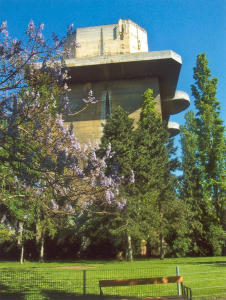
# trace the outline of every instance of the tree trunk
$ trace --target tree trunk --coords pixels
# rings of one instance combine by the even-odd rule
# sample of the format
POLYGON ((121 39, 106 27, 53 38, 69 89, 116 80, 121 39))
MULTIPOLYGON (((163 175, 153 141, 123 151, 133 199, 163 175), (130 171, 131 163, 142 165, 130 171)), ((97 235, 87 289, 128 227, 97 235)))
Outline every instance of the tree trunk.
POLYGON ((160 259, 163 260, 164 258, 164 251, 163 244, 164 242, 162 233, 160 233, 160 259))
POLYGON ((23 264, 24 258, 24 248, 23 233, 23 224, 21 221, 19 224, 19 234, 18 239, 17 243, 18 241, 18 246, 20 246, 20 264, 23 264))
POLYGON ((40 256, 39 260, 40 262, 44 262, 44 235, 42 235, 41 238, 41 243, 40 252, 40 256))
POLYGON ((129 235, 127 230, 126 234, 127 232, 127 260, 129 261, 133 261, 133 254, 132 247, 131 238, 130 233, 129 235))
POLYGON ((20 259, 20 264, 23 264, 24 260, 24 243, 22 242, 21 246, 20 259))

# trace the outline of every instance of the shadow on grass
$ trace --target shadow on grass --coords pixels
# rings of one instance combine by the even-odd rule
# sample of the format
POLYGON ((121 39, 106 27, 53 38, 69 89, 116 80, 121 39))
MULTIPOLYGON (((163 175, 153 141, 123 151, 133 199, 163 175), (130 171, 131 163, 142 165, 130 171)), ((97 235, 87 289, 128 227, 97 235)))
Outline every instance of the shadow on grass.
POLYGON ((37 295, 37 299, 54 300, 105 300, 119 300, 123 299, 124 300, 135 299, 134 297, 118 296, 113 296, 107 295, 109 296, 92 295, 92 294, 84 296, 82 295, 77 295, 73 293, 69 293, 61 291, 51 291, 46 290, 44 291, 43 291, 38 294, 33 293, 35 294, 30 293, 26 294, 22 293, 11 293, 7 294, 3 293, 0 292, 0 300, 24 300, 26 299, 28 294, 33 298, 30 299, 36 299, 37 295))
POLYGON ((225 267, 226 269, 226 261, 204 261, 206 262, 196 261, 198 262, 192 261, 194 262, 186 262, 186 265, 209 265, 219 267, 225 267))
POLYGON ((41 294, 47 298, 45 299, 52 300, 75 300, 118 300, 122 299, 124 300, 135 299, 134 297, 120 296, 112 296, 108 295, 106 296, 94 295, 92 294, 84 296, 82 295, 77 295, 73 293, 69 293, 58 291, 46 291, 46 290, 41 294))
POLYGON ((25 299, 25 295, 21 293, 12 293, 8 294, 2 293, 0 291, 0 300, 23 300, 25 299))

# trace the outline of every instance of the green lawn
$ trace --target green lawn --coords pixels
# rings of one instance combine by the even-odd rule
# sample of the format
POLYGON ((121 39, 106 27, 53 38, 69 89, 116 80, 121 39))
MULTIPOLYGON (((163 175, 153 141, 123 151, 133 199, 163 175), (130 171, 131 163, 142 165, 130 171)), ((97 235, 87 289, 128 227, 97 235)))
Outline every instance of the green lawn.
MULTIPOLYGON (((194 299, 226 299, 226 257, 207 257, 203 258, 186 258, 166 259, 162 261, 158 259, 136 260, 131 263, 127 262, 107 261, 95 261, 83 260, 74 262, 49 262, 40 264, 33 262, 26 262, 22 265, 16 262, 0 262, 0 299, 73 299, 75 295, 81 295, 85 292, 91 295, 99 295, 99 290, 98 283, 100 279, 127 278, 138 278, 156 276, 168 276, 176 274, 176 266, 178 265, 180 269, 180 273, 184 278, 184 284, 192 288, 194 299)), ((104 293, 115 295, 117 294, 131 296, 156 296, 177 294, 177 288, 174 283, 169 285, 155 285, 128 287, 105 288, 104 293)))

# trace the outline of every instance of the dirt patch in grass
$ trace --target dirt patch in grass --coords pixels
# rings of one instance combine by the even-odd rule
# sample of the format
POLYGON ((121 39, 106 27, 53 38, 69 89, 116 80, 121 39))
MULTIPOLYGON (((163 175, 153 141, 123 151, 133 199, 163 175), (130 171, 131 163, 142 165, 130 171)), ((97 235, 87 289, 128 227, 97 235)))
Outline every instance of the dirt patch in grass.
POLYGON ((95 269, 97 268, 93 266, 94 267, 90 266, 63 266, 61 267, 56 267, 56 269, 69 269, 80 270, 95 269))

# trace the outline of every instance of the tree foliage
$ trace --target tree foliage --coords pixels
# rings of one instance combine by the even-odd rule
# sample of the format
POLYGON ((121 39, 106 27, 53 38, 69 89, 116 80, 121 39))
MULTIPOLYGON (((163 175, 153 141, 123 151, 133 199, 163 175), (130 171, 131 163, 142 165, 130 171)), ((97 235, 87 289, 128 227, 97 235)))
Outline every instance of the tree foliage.
POLYGON ((112 150, 115 154, 109 165, 123 176, 129 176, 132 169, 136 180, 131 184, 127 184, 120 189, 120 193, 124 195, 126 199, 126 205, 120 214, 121 221, 121 225, 117 224, 119 233, 119 228, 124 231, 127 238, 128 254, 130 240, 136 240, 149 239, 153 247, 160 247, 161 257, 164 257, 163 244, 170 230, 169 220, 168 222, 169 215, 175 215, 175 211, 171 210, 172 204, 176 199, 175 188, 175 177, 170 173, 178 167, 178 163, 176 159, 170 159, 170 156, 175 154, 175 150, 173 146, 173 142, 168 140, 169 136, 166 127, 159 114, 156 109, 156 104, 153 98, 153 92, 149 89, 144 94, 141 109, 140 119, 137 129, 133 130, 133 120, 128 118, 128 114, 119 107, 115 110, 104 126, 104 133, 101 146, 105 149, 110 142, 112 150))
POLYGON ((216 97, 217 87, 217 78, 211 78, 211 72, 208 66, 208 61, 205 54, 198 54, 193 76, 195 83, 191 86, 196 108, 196 115, 192 112, 188 112, 186 116, 186 123, 182 130, 182 145, 183 155, 182 159, 183 167, 183 196, 185 200, 190 206, 192 213, 190 220, 191 236, 193 243, 192 253, 204 255, 220 254, 224 235, 222 228, 224 212, 226 207, 225 196, 225 179, 224 175, 225 165, 225 140, 223 123, 220 117, 220 104, 216 97))
MULTIPOLYGON (((66 37, 60 39, 53 33, 51 42, 44 39, 43 32, 43 24, 37 27, 31 21, 26 32, 27 40, 23 42, 16 39, 11 39, 7 30, 7 23, 3 22, 0 28, 0 53, 1 57, 0 66, 0 147, 0 199, 1 211, 5 223, 14 228, 23 252, 23 239, 32 238, 32 232, 43 241, 46 234, 51 235, 55 234, 59 218, 88 210, 90 205, 100 201, 103 210, 108 204, 108 195, 114 195, 113 191, 117 186, 119 182, 109 174, 105 177, 106 158, 110 155, 109 151, 101 160, 96 157, 97 146, 88 145, 81 146, 74 135, 73 127, 65 127, 63 123, 63 115, 70 111, 68 93, 69 89, 67 83, 69 77, 64 60, 66 53, 61 50, 65 42, 66 37), (33 224, 37 225, 35 231, 33 224)), ((85 101, 86 105, 96 102, 91 91, 85 101)), ((112 198, 112 202, 120 203, 119 199, 112 198)))

